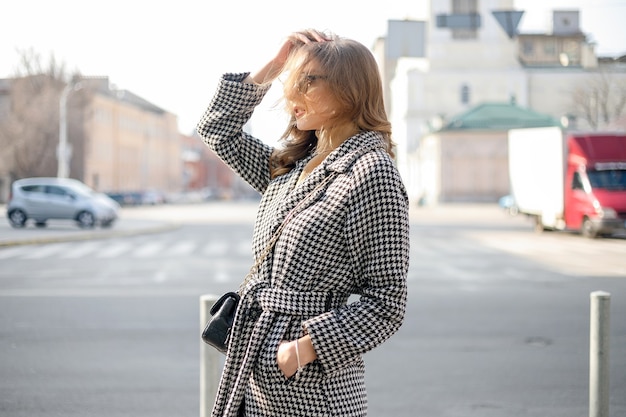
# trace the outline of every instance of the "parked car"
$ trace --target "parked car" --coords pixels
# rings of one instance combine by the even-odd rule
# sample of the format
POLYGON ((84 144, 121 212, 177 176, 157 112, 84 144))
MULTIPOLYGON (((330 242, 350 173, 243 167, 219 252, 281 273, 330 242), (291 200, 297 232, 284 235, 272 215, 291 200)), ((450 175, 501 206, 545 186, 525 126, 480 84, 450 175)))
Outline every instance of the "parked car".
POLYGON ((45 227, 48 219, 66 219, 76 221, 81 228, 93 228, 98 224, 102 227, 110 227, 118 217, 119 204, 104 194, 96 192, 82 182, 73 179, 40 177, 16 180, 12 185, 7 208, 7 216, 11 225, 16 228, 24 228, 28 220, 32 219, 37 227, 45 227))
POLYGON ((499 206, 512 216, 518 215, 519 211, 517 205, 513 196, 511 195, 507 195, 502 197, 498 200, 498 202, 499 206))
POLYGON ((105 194, 110 198, 114 200, 121 206, 134 206, 142 204, 141 197, 140 193, 134 192, 106 192, 105 194))
POLYGON ((139 191, 129 191, 107 192, 105 194, 117 202, 122 206, 154 205, 160 204, 164 204, 166 200, 165 194, 157 190, 151 190, 139 191))
POLYGON ((147 190, 141 193, 141 203, 145 205, 153 205, 164 204, 166 201, 165 194, 157 190, 151 190, 147 190))

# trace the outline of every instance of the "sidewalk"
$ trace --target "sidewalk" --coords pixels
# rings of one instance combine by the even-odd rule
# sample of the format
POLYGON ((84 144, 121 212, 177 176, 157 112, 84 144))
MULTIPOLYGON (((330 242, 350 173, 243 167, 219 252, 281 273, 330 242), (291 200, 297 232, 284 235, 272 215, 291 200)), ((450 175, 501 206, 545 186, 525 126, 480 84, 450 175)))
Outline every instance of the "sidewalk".
POLYGON ((156 233, 172 229, 178 227, 178 223, 171 221, 152 219, 143 219, 126 215, 124 208, 120 214, 120 218, 109 228, 96 227, 92 229, 83 229, 79 227, 72 221, 50 220, 45 228, 37 228, 30 221, 25 228, 17 229, 11 227, 6 217, 6 209, 5 205, 0 205, 0 213, 2 217, 0 221, 0 247, 70 241, 76 241, 108 238, 116 236, 127 236, 139 234, 156 233))

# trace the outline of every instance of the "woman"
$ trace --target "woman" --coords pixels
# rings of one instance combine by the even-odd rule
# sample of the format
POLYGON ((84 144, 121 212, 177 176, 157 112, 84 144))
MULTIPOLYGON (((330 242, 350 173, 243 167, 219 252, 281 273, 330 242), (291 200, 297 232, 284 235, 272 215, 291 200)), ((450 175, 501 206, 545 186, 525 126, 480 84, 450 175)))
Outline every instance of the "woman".
POLYGON ((405 314, 409 249, 408 198, 392 158, 391 128, 384 111, 382 87, 377 65, 370 51, 358 42, 309 30, 291 34, 274 58, 255 74, 224 74, 213 99, 198 126, 198 132, 211 149, 249 184, 262 193, 253 239, 254 258, 262 260, 258 273, 240 287, 241 299, 230 340, 225 364, 212 416, 364 416, 368 412, 362 355, 382 343, 400 328, 405 314), (274 149, 241 130, 276 78, 283 74, 284 96, 291 121, 282 139, 282 147, 274 149), (278 229, 278 238, 266 257, 262 255, 278 229), (358 294, 358 300, 348 303, 349 296, 358 294))

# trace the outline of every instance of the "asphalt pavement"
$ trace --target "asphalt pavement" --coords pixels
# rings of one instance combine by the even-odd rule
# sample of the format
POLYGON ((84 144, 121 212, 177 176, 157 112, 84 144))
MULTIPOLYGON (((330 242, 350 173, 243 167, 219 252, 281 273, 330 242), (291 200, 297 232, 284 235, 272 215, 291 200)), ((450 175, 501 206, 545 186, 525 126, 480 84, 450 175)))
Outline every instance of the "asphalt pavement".
MULTIPOLYGON (((524 216, 510 217, 495 204, 448 204, 425 207, 411 206, 412 237, 422 238, 414 246, 407 319, 400 332, 381 349, 367 354, 369 395, 372 415, 511 416, 580 416, 584 413, 588 359, 586 352, 589 292, 600 288, 616 295, 612 303, 615 317, 623 317, 623 283, 596 268, 569 273, 562 265, 577 256, 584 264, 590 247, 598 264, 605 265, 600 248, 624 248, 621 241, 599 241, 594 245, 583 239, 532 239, 532 223, 524 216), (555 256, 569 250, 574 255, 557 260, 555 256)), ((180 267, 176 257, 157 263, 145 258, 136 278, 128 265, 101 258, 98 264, 112 267, 94 280, 82 280, 80 271, 67 280, 54 280, 71 270, 93 271, 93 258, 57 262, 62 268, 31 282, 43 283, 44 297, 3 296, 1 317, 8 336, 2 355, 9 380, 2 388, 9 393, 0 400, 0 414, 9 409, 28 417, 44 409, 62 416, 190 415, 182 410, 196 410, 197 336, 197 288, 209 288, 203 277, 221 268, 215 257, 180 267), (173 285, 151 293, 164 296, 136 296, 128 290, 173 285), (56 324, 33 334, 43 316, 56 324), (187 294, 170 291, 183 282, 191 289, 187 294), (77 296, 75 285, 99 296, 77 296), (123 296, 112 296, 108 289, 117 287, 123 296), (168 408, 154 399, 166 397, 168 408), (54 292, 57 288, 66 289, 68 295, 54 292)), ((170 238, 175 239, 192 230, 190 238, 200 241, 209 234, 202 224, 246 223, 246 232, 255 219, 258 201, 218 201, 193 204, 174 204, 121 208, 119 221, 110 229, 81 229, 72 222, 50 221, 47 227, 10 228, 4 206, 0 206, 0 247, 154 233, 180 227, 170 238)), ((619 355, 623 340, 623 321, 613 320, 616 356, 612 363, 613 411, 623 416, 623 356, 619 355)), ((31 261, 3 262, 6 278, 21 290, 30 286, 30 271, 13 272, 12 268, 27 267, 31 261)), ((49 263, 49 259, 33 261, 33 270, 49 263)), ((610 254, 610 266, 620 257, 610 254)))

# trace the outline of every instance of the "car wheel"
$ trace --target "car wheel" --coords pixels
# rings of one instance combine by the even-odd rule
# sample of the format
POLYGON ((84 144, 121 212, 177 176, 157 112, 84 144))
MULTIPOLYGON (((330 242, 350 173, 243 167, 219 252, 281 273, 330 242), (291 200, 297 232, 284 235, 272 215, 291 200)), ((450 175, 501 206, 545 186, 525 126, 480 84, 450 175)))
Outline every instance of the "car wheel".
POLYGON ((76 220, 81 228, 93 228, 95 225, 95 218, 93 214, 91 212, 87 211, 83 211, 78 214, 78 215, 76 220))
POLYGON ((17 228, 23 228, 25 225, 27 220, 27 216, 25 212, 19 209, 16 209, 9 212, 8 217, 10 223, 12 227, 17 228))
POLYGON ((41 228, 45 228, 47 226, 46 221, 37 221, 35 224, 36 227, 41 228))
POLYGON ((589 218, 585 218, 582 225, 582 235, 588 238, 593 238, 597 237, 597 231, 593 226, 593 224, 589 218))

